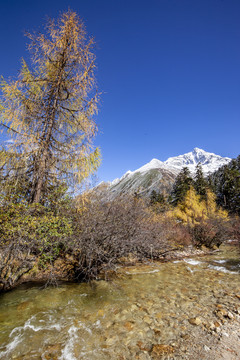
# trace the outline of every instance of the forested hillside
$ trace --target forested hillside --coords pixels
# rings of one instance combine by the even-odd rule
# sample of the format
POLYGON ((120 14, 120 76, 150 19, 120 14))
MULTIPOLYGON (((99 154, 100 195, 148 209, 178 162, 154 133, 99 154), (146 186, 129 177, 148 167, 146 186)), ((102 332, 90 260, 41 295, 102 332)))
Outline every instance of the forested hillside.
POLYGON ((208 177, 209 184, 213 190, 216 195, 218 204, 227 210, 231 213, 235 213, 240 215, 240 155, 235 159, 234 159, 228 164, 223 166, 211 175, 208 177))

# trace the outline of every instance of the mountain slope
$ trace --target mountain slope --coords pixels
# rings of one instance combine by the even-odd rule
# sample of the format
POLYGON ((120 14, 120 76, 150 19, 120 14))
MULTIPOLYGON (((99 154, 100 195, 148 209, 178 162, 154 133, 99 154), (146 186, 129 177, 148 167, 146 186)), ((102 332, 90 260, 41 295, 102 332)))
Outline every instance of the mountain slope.
POLYGON ((195 147, 193 151, 185 154, 170 158, 163 162, 157 159, 153 159, 148 163, 144 165, 140 168, 134 171, 127 171, 120 179, 116 179, 107 185, 109 193, 112 198, 118 195, 130 193, 132 194, 137 192, 143 195, 149 196, 153 189, 158 192, 168 193, 171 189, 177 175, 183 167, 188 167, 191 173, 194 174, 196 165, 201 162, 201 164, 205 175, 211 174, 220 167, 229 163, 231 159, 226 157, 222 157, 213 153, 210 153, 195 147))
POLYGON ((118 181, 110 185, 109 190, 114 197, 121 194, 132 193, 130 194, 137 193, 148 196, 153 190, 165 193, 169 192, 174 182, 176 177, 176 173, 163 168, 152 168, 143 172, 134 172, 125 176, 118 181))

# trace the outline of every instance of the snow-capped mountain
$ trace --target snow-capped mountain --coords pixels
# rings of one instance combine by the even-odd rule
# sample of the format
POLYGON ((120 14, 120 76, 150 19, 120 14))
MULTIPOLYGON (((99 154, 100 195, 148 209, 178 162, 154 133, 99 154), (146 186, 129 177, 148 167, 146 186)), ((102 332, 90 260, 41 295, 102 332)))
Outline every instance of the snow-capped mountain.
POLYGON ((214 172, 220 167, 229 163, 231 159, 227 157, 222 157, 213 153, 210 153, 198 148, 194 148, 191 152, 174 157, 169 158, 163 162, 157 159, 153 159, 148 163, 134 171, 128 171, 119 179, 114 180, 108 184, 108 189, 114 198, 114 196, 125 193, 133 193, 139 190, 142 194, 149 195, 152 190, 164 192, 169 192, 174 182, 177 175, 183 167, 188 167, 191 173, 194 174, 197 164, 200 163, 204 174, 208 175, 214 172))
POLYGON ((196 168, 197 164, 200 163, 204 174, 207 175, 215 171, 220 167, 224 165, 230 163, 231 159, 227 157, 222 157, 213 153, 210 153, 198 148, 194 148, 192 152, 189 152, 185 154, 174 157, 169 158, 163 162, 157 159, 153 159, 148 163, 134 171, 128 171, 119 179, 115 179, 110 185, 114 185, 128 176, 131 176, 136 173, 143 173, 152 169, 163 169, 171 171, 174 173, 178 173, 183 167, 188 167, 191 173, 194 173, 196 168))
POLYGON ((214 172, 220 167, 229 163, 231 159, 227 157, 222 157, 213 153, 210 153, 198 148, 194 148, 194 150, 188 153, 167 159, 164 163, 166 166, 180 170, 184 167, 188 167, 192 174, 195 172, 196 166, 199 162, 201 164, 204 174, 207 175, 214 172))

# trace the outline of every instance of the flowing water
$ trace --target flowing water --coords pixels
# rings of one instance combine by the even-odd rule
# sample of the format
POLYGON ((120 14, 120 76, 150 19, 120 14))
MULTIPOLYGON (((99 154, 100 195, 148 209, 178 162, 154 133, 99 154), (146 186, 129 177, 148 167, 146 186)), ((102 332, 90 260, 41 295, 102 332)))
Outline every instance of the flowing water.
POLYGON ((98 281, 91 286, 87 284, 62 284, 55 288, 40 288, 39 285, 23 286, 0 296, 0 359, 17 359, 70 360, 81 359, 94 360, 117 359, 135 359, 137 354, 145 347, 152 343, 175 345, 180 337, 188 331, 190 325, 187 319, 198 316, 204 321, 211 321, 216 304, 239 301, 235 296, 240 291, 240 255, 236 247, 224 246, 221 251, 213 255, 165 263, 157 263, 136 267, 121 269, 119 277, 112 282, 98 281))

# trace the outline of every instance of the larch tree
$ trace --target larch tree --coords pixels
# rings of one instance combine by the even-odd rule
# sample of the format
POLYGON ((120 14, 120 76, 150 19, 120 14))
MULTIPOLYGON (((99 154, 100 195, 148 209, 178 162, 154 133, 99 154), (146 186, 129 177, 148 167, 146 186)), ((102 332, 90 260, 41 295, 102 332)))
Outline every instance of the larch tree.
POLYGON ((208 188, 206 191, 206 200, 202 200, 200 195, 196 191, 192 185, 191 185, 185 196, 184 200, 166 214, 171 218, 174 218, 183 223, 192 226, 201 222, 205 222, 210 219, 218 219, 224 221, 228 219, 228 212, 217 207, 216 200, 216 196, 208 188))
POLYGON ((192 185, 191 184, 185 195, 183 200, 176 205, 178 206, 175 207, 168 213, 169 217, 175 218, 179 221, 183 222, 185 224, 193 225, 205 216, 205 204, 202 202, 200 202, 200 197, 196 192, 192 185))
POLYGON ((28 195, 28 203, 35 203, 44 202, 50 188, 55 186, 61 181, 71 186, 79 184, 100 166, 100 151, 93 148, 93 139, 97 131, 97 127, 94 119, 97 112, 99 99, 94 76, 95 66, 95 56, 92 50, 94 43, 92 38, 88 38, 83 24, 75 12, 69 11, 60 16, 57 22, 52 20, 47 23, 46 34, 31 35, 27 34, 30 39, 30 48, 32 64, 30 68, 23 59, 21 69, 18 79, 14 81, 1 81, 0 115, 1 119, 1 126, 8 131, 11 136, 11 140, 0 152, 0 165, 1 177, 6 184, 10 181, 16 184, 24 178, 28 183, 29 188, 28 195))

